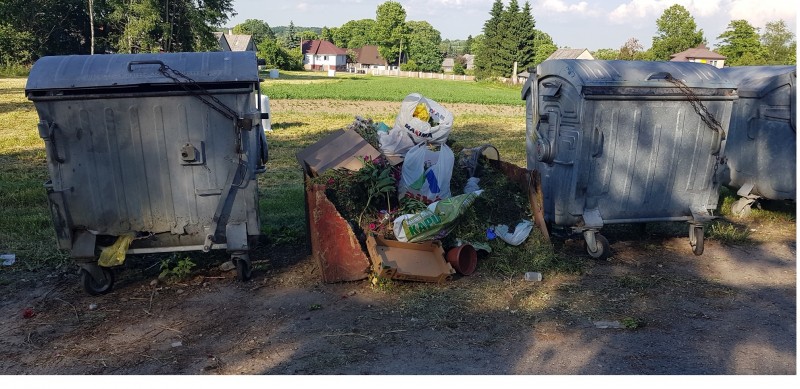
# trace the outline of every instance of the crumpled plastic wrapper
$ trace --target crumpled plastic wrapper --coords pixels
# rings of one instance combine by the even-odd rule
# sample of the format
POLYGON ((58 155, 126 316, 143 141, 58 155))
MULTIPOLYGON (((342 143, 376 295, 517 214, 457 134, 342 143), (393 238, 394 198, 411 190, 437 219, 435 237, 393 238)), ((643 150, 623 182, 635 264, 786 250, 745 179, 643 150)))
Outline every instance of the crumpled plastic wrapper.
POLYGON ((98 262, 99 265, 105 267, 110 267, 122 265, 125 260, 128 248, 136 236, 134 233, 127 233, 118 237, 114 244, 103 249, 99 257, 98 262))

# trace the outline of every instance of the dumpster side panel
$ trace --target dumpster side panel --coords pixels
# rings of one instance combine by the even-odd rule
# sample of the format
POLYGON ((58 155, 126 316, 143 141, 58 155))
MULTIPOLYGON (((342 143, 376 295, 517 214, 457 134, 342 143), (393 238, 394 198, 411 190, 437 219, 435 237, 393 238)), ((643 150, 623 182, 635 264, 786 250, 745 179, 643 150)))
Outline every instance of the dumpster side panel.
MULTIPOLYGON (((596 129, 590 156, 591 167, 587 187, 588 196, 586 205, 588 209, 599 208, 604 219, 636 219, 691 216, 690 208, 696 206, 714 210, 716 202, 708 203, 710 193, 715 192, 712 176, 717 158, 711 154, 714 142, 718 136, 702 122, 687 102, 677 101, 650 101, 630 102, 621 106, 618 101, 595 101, 592 124, 587 127, 596 129)), ((715 117, 724 117, 726 107, 723 102, 704 102, 715 117)))
POLYGON ((537 70, 535 100, 526 104, 526 110, 537 110, 536 115, 528 114, 528 166, 535 166, 541 172, 545 219, 561 226, 583 226, 585 212, 592 210, 592 225, 595 229, 605 223, 623 223, 653 221, 693 220, 716 208, 719 183, 720 156, 724 153, 735 89, 711 67, 706 65, 616 61, 599 61, 559 60, 543 62, 537 70), (721 125, 720 130, 713 130, 702 121, 691 101, 699 101, 721 125))
POLYGON ((796 199, 796 189, 796 71, 794 67, 780 66, 759 66, 755 67, 737 67, 723 69, 723 73, 739 86, 740 98, 734 104, 727 150, 729 176, 725 178, 724 185, 736 190, 747 184, 753 184, 752 194, 775 200, 796 199))
MULTIPOLYGON (((63 190, 74 227, 97 231, 102 234, 117 235, 132 231, 197 235, 183 242, 202 244, 204 228, 209 227, 229 174, 235 170, 240 156, 248 164, 247 177, 237 177, 234 183, 237 188, 227 202, 220 224, 248 222, 252 226, 258 224, 255 201, 254 162, 236 152, 236 133, 232 122, 191 96, 166 96, 162 97, 120 98, 36 102, 42 120, 55 124, 54 138, 59 161, 50 157, 50 171, 55 190, 63 190), (194 158, 181 155, 189 148, 196 154, 194 158)), ((252 94, 222 94, 216 96, 220 101, 243 112, 255 111, 252 94)), ((242 148, 246 150, 256 144, 256 131, 242 131, 242 148)))

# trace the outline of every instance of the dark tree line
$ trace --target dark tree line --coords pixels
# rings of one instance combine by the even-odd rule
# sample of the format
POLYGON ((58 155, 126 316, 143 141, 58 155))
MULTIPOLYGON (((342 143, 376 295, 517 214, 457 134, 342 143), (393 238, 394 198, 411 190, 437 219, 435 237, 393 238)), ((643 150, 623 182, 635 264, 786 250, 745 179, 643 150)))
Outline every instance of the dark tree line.
POLYGON ((215 49, 217 44, 213 36, 214 28, 223 25, 234 13, 231 0, 1 0, 0 5, 0 65, 15 64, 29 64, 41 56, 73 54, 201 51, 215 49))

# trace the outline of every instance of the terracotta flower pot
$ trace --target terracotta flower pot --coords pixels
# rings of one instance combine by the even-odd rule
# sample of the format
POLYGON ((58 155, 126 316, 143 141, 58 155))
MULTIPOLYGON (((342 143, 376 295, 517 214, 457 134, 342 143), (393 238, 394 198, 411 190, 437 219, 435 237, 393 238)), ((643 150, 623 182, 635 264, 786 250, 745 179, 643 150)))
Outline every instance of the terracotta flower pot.
POLYGON ((463 275, 471 275, 475 270, 477 263, 477 253, 473 246, 466 244, 452 248, 446 253, 446 259, 457 272, 463 275))

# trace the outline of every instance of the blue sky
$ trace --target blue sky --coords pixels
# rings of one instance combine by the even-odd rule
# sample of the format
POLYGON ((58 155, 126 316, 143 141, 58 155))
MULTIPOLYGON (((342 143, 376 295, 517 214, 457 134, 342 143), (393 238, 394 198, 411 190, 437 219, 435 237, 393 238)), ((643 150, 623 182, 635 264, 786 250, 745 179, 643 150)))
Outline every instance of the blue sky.
MULTIPOLYGON (((655 21, 670 5, 679 4, 687 8, 704 34, 712 48, 731 20, 746 19, 753 27, 762 28, 767 22, 783 19, 795 35, 797 31, 797 0, 605 0, 601 1, 557 0, 530 0, 537 28, 551 35, 558 46, 595 50, 601 48, 619 48, 630 38, 637 38, 645 48, 649 48, 656 31, 655 21)), ((262 19, 272 26, 288 25, 291 20, 297 26, 338 27, 350 20, 374 19, 376 8, 386 0, 305 0, 293 1, 233 0, 233 6, 238 15, 232 18, 226 26, 231 27, 248 19, 262 19)), ((442 38, 459 39, 480 34, 484 23, 488 18, 493 0, 397 0, 407 12, 407 20, 425 20, 442 33, 442 38)), ((525 0, 518 0, 521 6, 525 0)))

